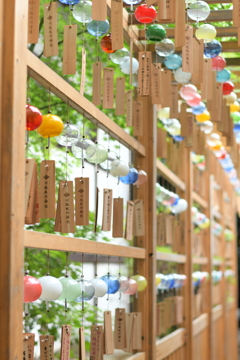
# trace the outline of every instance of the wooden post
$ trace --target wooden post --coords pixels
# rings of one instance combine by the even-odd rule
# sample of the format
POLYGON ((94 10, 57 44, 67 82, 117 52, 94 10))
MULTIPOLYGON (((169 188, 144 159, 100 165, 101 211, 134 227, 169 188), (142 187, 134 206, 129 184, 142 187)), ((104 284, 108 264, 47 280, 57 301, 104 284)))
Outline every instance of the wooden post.
POLYGON ((192 239, 193 231, 191 210, 192 204, 193 177, 192 163, 191 158, 191 148, 185 148, 184 152, 185 172, 185 182, 186 188, 185 195, 185 199, 188 203, 188 207, 185 213, 185 233, 184 231, 185 239, 185 252, 187 259, 185 266, 185 273, 187 277, 187 283, 185 287, 185 314, 186 336, 186 359, 191 360, 194 358, 193 353, 193 333, 192 329, 193 313, 193 295, 192 274, 193 270, 192 257, 192 239))
POLYGON ((136 156, 136 166, 140 169, 146 171, 148 178, 147 183, 134 190, 137 198, 144 199, 144 212, 146 228, 145 236, 136 238, 135 245, 137 246, 146 248, 146 260, 136 260, 135 267, 141 275, 146 276, 148 283, 147 289, 138 295, 138 302, 137 300, 138 311, 142 311, 143 321, 143 328, 144 346, 143 350, 146 354, 146 360, 149 359, 154 360, 156 356, 155 346, 156 348, 156 294, 155 279, 156 269, 156 199, 155 191, 156 177, 156 135, 157 131, 155 107, 152 105, 150 97, 140 97, 143 104, 143 119, 149 119, 143 122, 143 136, 137 138, 145 147, 146 151, 146 157, 136 156), (148 311, 145 310, 148 303, 148 311))
POLYGON ((24 145, 26 114, 25 108, 26 100, 26 63, 28 0, 14 0, 10 2, 0 1, 0 21, 1 25, 0 38, 0 145, 0 201, 1 205, 0 216, 0 231, 1 235, 0 248, 0 291, 1 295, 0 302, 0 317, 1 321, 0 338, 1 360, 20 360, 22 356, 22 319, 23 287, 23 246, 24 234, 23 230, 24 224, 24 175, 25 171, 24 162, 24 145))

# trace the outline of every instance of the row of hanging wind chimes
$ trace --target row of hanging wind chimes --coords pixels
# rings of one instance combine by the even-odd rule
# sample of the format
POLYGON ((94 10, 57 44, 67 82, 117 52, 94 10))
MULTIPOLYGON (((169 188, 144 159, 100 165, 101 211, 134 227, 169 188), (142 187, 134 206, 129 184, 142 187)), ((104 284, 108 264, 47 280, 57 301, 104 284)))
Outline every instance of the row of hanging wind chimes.
MULTIPOLYGON (((90 328, 91 332, 90 345, 90 360, 102 360, 104 354, 109 355, 114 353, 114 349, 120 349, 129 352, 133 352, 133 350, 142 350, 142 318, 141 313, 137 312, 130 313, 126 313, 124 308, 117 308, 115 311, 115 315, 114 334, 112 330, 112 322, 111 311, 104 311, 104 326, 100 325, 92 325, 90 328)), ((54 336, 50 335, 42 335, 39 337, 40 347, 40 360, 54 360, 54 336)), ((72 327, 69 325, 62 325, 60 359, 63 360, 70 360, 71 336, 72 327)), ((31 333, 23 333, 23 360, 34 360, 34 346, 35 334, 31 333)), ((86 359, 84 330, 84 326, 79 329, 79 359, 84 360, 86 359)))
MULTIPOLYGON (((34 159, 26 159, 25 182, 25 224, 34 224, 40 222, 40 218, 55 218, 55 226, 54 230, 58 232, 71 233, 75 233, 75 225, 89 225, 89 178, 83 177, 75 178, 75 212, 74 209, 74 202, 73 181, 60 180, 58 196, 57 211, 55 201, 55 160, 44 160, 40 165, 40 185, 38 190, 37 164, 34 159)), ((103 206, 102 231, 111 231, 111 226, 113 237, 123 237, 123 198, 112 198, 112 189, 103 189, 103 206), (113 225, 112 227, 112 213, 113 211, 113 225)), ((145 234, 144 217, 144 204, 142 199, 135 199, 137 200, 127 202, 125 238, 131 241, 133 236, 142 236, 145 234)), ((97 187, 96 215, 98 211, 98 202, 99 190, 97 187)), ((97 224, 97 215, 95 221, 95 228, 97 224)))

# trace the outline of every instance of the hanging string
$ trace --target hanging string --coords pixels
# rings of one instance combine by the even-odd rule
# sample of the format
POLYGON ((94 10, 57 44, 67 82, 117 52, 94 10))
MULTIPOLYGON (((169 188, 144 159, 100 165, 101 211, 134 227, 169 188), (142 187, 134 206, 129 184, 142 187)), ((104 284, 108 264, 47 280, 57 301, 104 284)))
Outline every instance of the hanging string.
POLYGON ((83 288, 84 284, 83 286, 84 270, 83 266, 84 260, 84 253, 82 253, 82 273, 81 277, 82 287, 82 325, 83 327, 84 317, 84 292, 83 288))
MULTIPOLYGON (((119 280, 121 276, 121 259, 119 256, 119 280)), ((122 293, 123 292, 119 291, 119 308, 121 308, 121 299, 122 293)))
POLYGON ((109 160, 110 148, 110 137, 108 132, 108 146, 107 151, 108 151, 107 166, 107 177, 106 175, 107 179, 107 187, 108 189, 108 184, 109 172, 110 158, 109 160))
POLYGON ((28 257, 28 248, 26 248, 25 251, 25 275, 28 275, 29 274, 29 270, 28 257))
MULTIPOLYGON (((29 273, 29 269, 28 256, 28 248, 26 248, 25 251, 25 275, 26 277, 29 273)), ((28 303, 24 303, 24 307, 25 319, 25 327, 27 333, 27 318, 29 314, 28 303)))
MULTIPOLYGON (((28 73, 27 82, 27 104, 30 104, 30 100, 31 101, 29 96, 30 90, 30 77, 28 73)), ((29 136, 29 132, 30 131, 26 130, 26 138, 25 142, 26 148, 26 158, 28 158, 28 152, 29 136)))
POLYGON ((98 275, 98 268, 97 270, 98 266, 98 256, 96 253, 95 267, 95 275, 96 279, 98 275))
MULTIPOLYGON (((48 114, 52 113, 51 112, 51 93, 50 88, 49 86, 48 95, 48 114)), ((48 142, 46 148, 47 151, 48 149, 48 160, 50 160, 50 137, 48 137, 48 142)))
MULTIPOLYGON (((107 272, 108 275, 108 279, 110 276, 110 257, 108 254, 108 274, 107 272)), ((110 303, 109 305, 110 302, 109 299, 109 291, 108 293, 108 298, 107 296, 108 306, 108 312, 109 310, 110 303)))
POLYGON ((50 252, 48 249, 47 256, 47 275, 46 273, 47 276, 50 275, 50 258, 49 254, 50 256, 50 252))
MULTIPOLYGON (((65 272, 66 270, 65 275, 66 279, 69 275, 68 274, 68 257, 69 253, 67 251, 66 253, 66 259, 65 272)), ((66 320, 66 314, 68 310, 67 303, 67 297, 66 299, 67 295, 65 291, 66 296, 65 299, 65 322, 66 320)), ((66 289, 67 291, 67 287, 66 285, 66 289)))

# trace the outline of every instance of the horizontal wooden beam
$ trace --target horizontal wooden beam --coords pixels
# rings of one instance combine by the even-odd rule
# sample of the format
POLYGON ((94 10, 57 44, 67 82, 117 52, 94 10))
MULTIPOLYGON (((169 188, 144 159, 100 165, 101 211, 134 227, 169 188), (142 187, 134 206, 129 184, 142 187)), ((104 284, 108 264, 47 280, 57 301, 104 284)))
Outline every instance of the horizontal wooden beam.
POLYGON ((192 260, 193 264, 206 265, 208 264, 209 260, 207 257, 203 257, 193 256, 192 260))
POLYGON ((27 56, 28 74, 40 84, 47 89, 48 89, 59 98, 68 104, 82 115, 107 133, 113 138, 117 140, 132 151, 137 152, 140 156, 145 156, 145 148, 135 139, 131 136, 100 110, 95 106, 55 72, 30 51, 28 49, 27 56))
POLYGON ((161 360, 165 359, 170 355, 177 351, 180 348, 184 346, 185 342, 185 338, 186 330, 183 328, 181 328, 177 330, 168 335, 161 339, 156 342, 156 358, 157 360, 161 360))
POLYGON ((179 263, 183 264, 186 263, 186 255, 170 253, 160 252, 157 251, 156 256, 156 260, 164 261, 169 262, 179 263))
MULTIPOLYGON (((223 10, 212 10, 210 13, 210 14, 207 19, 207 23, 223 21, 232 21, 232 10, 225 9, 223 10)), ((133 16, 132 21, 132 25, 140 25, 140 24, 135 17, 136 16, 133 16)), ((128 24, 131 24, 131 15, 129 14, 128 20, 128 24)), ((195 23, 195 21, 189 18, 188 21, 190 23, 195 23)), ((168 22, 161 21, 161 24, 166 23, 170 23, 167 21, 168 22)), ((187 21, 187 15, 186 17, 186 23, 187 21)))
MULTIPOLYGON (((229 26, 230 27, 216 27, 217 33, 217 37, 237 37, 238 35, 237 27, 233 27, 229 26)), ((168 28, 167 30, 166 28, 167 37, 170 38, 174 38, 175 36, 175 29, 173 28, 168 28)), ((139 30, 139 39, 141 40, 145 40, 145 35, 146 31, 144 29, 140 29, 142 30, 139 30)), ((195 27, 194 30, 194 34, 196 30, 196 28, 195 27)))
POLYGON ((159 160, 157 159, 156 161, 157 171, 171 183, 183 191, 187 190, 186 189, 185 183, 176 175, 159 160))
POLYGON ((194 191, 193 190, 192 197, 193 201, 197 202, 199 205, 205 209, 209 208, 208 207, 208 202, 205 200, 199 195, 194 191))
MULTIPOLYGON (((146 355, 143 351, 142 353, 137 353, 131 356, 124 359, 125 360, 144 360, 146 359, 146 355)), ((118 359, 118 357, 115 358, 118 359)))
POLYGON ((215 321, 216 321, 223 316, 223 307, 220 303, 220 305, 218 305, 212 309, 212 320, 215 321))
POLYGON ((206 313, 204 314, 203 314, 197 318, 193 320, 193 336, 196 336, 206 329, 209 325, 209 323, 208 314, 206 313))
MULTIPOLYGON (((239 52, 240 50, 240 46, 239 46, 237 41, 223 41, 225 42, 221 42, 222 46, 222 52, 239 52)), ((155 52, 155 44, 152 43, 147 45, 147 50, 154 52, 155 52)), ((182 49, 179 47, 180 48, 176 48, 176 52, 181 52, 182 49)))
POLYGON ((146 259, 146 251, 144 248, 140 248, 124 246, 117 245, 105 243, 82 239, 64 236, 25 230, 24 237, 24 246, 29 248, 46 249, 59 251, 78 252, 83 253, 105 255, 121 257, 125 257, 139 259, 146 259))

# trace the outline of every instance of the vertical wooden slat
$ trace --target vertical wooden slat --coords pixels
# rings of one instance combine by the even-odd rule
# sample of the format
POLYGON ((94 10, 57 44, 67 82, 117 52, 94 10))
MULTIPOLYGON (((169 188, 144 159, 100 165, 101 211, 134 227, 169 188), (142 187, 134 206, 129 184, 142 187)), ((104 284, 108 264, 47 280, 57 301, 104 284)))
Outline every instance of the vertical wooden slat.
POLYGON ((143 315, 143 338, 143 351, 146 352, 146 360, 154 360, 156 355, 155 350, 156 337, 155 333, 156 325, 156 293, 155 282, 151 279, 155 279, 156 269, 156 257, 155 253, 156 245, 156 220, 155 197, 156 169, 156 131, 157 127, 156 122, 156 113, 155 106, 151 105, 151 97, 141 97, 144 120, 145 118, 152 119, 152 121, 147 122, 143 121, 143 136, 139 136, 138 139, 146 148, 146 158, 140 157, 136 158, 135 166, 139 166, 139 168, 147 172, 148 176, 148 180, 146 184, 140 186, 139 189, 135 189, 136 193, 135 198, 144 199, 145 222, 146 226, 144 237, 137 237, 135 240, 135 245, 141 247, 145 247, 147 255, 146 259, 136 261, 135 266, 139 273, 147 277, 148 283, 147 289, 139 294, 136 303, 137 307, 137 311, 141 311, 143 315), (147 303, 151 304, 147 313, 146 311, 146 305, 147 303))
POLYGON ((28 0, 14 0, 10 2, 1 1, 0 10, 0 21, 3 31, 2 36, 5 41, 1 41, 1 65, 3 70, 0 82, 0 142, 1 146, 0 155, 0 202, 5 205, 0 208, 0 229, 1 233, 0 250, 0 293, 5 295, 0 297, 0 317, 2 325, 0 331, 1 360, 22 359, 22 311, 23 289, 23 243, 24 235, 23 231, 24 221, 24 142, 26 114, 25 110, 26 94, 26 65, 28 0))

